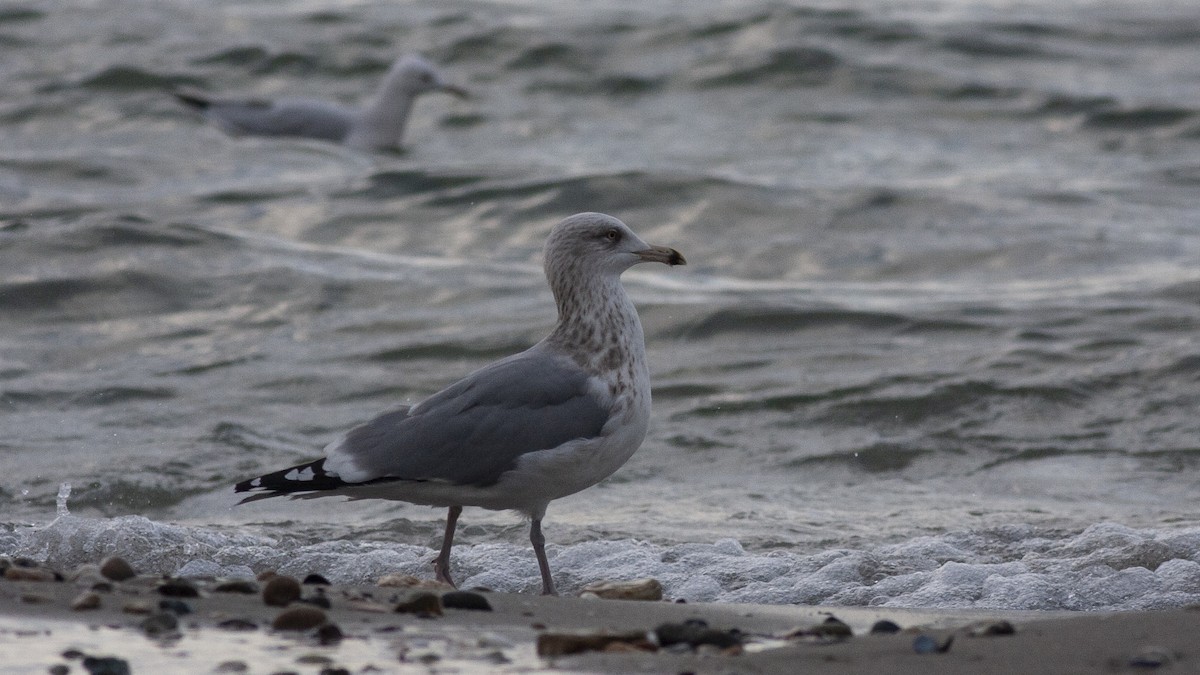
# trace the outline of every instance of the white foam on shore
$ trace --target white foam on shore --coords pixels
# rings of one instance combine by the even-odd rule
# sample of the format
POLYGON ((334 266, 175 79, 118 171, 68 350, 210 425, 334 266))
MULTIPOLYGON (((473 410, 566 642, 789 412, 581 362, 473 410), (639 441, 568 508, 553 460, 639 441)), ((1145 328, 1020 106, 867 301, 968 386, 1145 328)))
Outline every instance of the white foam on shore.
MULTIPOLYGON (((901 607, 1051 610, 1163 609, 1200 603, 1200 527, 1159 531, 1134 529, 1115 523, 1098 523, 1078 532, 1058 532, 1022 525, 947 533, 864 549, 837 549, 811 553, 781 550, 749 553, 734 539, 664 546, 631 540, 587 542, 564 546, 548 545, 548 555, 561 589, 566 593, 598 580, 654 577, 662 582, 668 597, 707 602, 901 607)), ((0 554, 28 556, 62 571, 112 555, 121 555, 141 572, 204 577, 246 577, 267 569, 298 576, 318 572, 336 583, 371 583, 391 572, 432 578, 432 549, 407 544, 348 540, 302 543, 239 531, 165 524, 137 516, 97 519, 66 515, 43 527, 26 527, 0 533, 0 554)), ((455 546, 453 568, 463 588, 480 586, 507 592, 537 592, 541 582, 529 547, 503 543, 455 546)))

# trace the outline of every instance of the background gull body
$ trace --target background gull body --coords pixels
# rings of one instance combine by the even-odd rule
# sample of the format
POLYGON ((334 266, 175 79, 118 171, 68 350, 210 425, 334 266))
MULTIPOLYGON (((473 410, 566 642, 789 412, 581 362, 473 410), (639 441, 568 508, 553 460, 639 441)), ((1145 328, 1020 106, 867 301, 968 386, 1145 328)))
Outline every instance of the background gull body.
POLYGON ((235 491, 265 491, 244 501, 287 495, 308 498, 342 494, 355 499, 378 498, 449 507, 443 546, 434 563, 438 579, 450 584, 449 559, 456 523, 463 505, 517 510, 531 517, 530 539, 538 562, 545 594, 556 593, 544 548, 541 522, 549 502, 592 486, 615 472, 633 455, 645 437, 650 415, 651 395, 642 328, 635 307, 618 280, 622 272, 641 261, 683 265, 686 260, 674 249, 647 245, 622 222, 604 214, 582 213, 565 219, 553 228, 545 247, 545 272, 559 311, 558 324, 548 337, 525 351, 490 364, 417 404, 391 410, 353 429, 325 448, 326 457, 239 483, 235 491))
POLYGON ((213 98, 202 92, 188 90, 175 93, 180 101, 203 112, 206 117, 232 135, 290 136, 314 138, 342 143, 358 149, 384 149, 400 146, 414 102, 422 94, 441 91, 460 97, 468 95, 464 89, 446 82, 432 64, 419 56, 410 54, 397 59, 386 74, 373 99, 360 109, 324 101, 305 98, 283 98, 275 100, 248 100, 213 98))

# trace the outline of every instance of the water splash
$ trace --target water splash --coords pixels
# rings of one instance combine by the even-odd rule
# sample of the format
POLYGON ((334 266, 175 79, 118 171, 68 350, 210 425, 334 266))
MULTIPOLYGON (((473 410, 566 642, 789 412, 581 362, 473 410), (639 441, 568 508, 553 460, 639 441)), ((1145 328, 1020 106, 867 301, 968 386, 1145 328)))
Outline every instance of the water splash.
MULTIPOLYGON (((1200 527, 1147 531, 1104 521, 1080 531, 1056 531, 1025 525, 960 530, 861 549, 747 551, 736 539, 665 546, 630 539, 597 541, 551 546, 548 553, 560 587, 574 589, 596 580, 653 577, 661 582, 668 597, 695 602, 883 607, 1099 611, 1103 610, 1154 610, 1184 607, 1200 602, 1200 527)), ((300 578, 317 571, 335 583, 369 584, 386 574, 399 573, 428 578, 434 551, 424 545, 339 539, 305 543, 291 538, 277 539, 240 530, 161 523, 139 516, 96 518, 62 517, 46 526, 0 531, 0 552, 44 561, 51 568, 66 571, 117 554, 143 573, 184 576, 250 578, 258 571, 270 570, 300 578)), ((535 592, 541 587, 536 565, 526 544, 497 542, 455 546, 454 565, 464 587, 482 586, 505 592, 535 592)))
POLYGON ((70 494, 72 486, 68 481, 60 484, 56 502, 56 514, 58 518, 69 516, 69 510, 67 504, 70 494))

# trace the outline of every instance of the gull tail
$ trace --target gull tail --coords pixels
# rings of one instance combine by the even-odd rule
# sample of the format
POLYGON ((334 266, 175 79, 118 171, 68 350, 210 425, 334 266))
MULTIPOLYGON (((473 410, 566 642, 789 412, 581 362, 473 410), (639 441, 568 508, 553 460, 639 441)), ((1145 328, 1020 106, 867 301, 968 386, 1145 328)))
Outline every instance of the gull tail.
POLYGON ((235 492, 261 492, 241 500, 239 504, 301 492, 332 490, 356 484, 344 481, 335 474, 326 472, 324 468, 325 458, 316 460, 260 476, 256 478, 240 482, 234 488, 235 492))

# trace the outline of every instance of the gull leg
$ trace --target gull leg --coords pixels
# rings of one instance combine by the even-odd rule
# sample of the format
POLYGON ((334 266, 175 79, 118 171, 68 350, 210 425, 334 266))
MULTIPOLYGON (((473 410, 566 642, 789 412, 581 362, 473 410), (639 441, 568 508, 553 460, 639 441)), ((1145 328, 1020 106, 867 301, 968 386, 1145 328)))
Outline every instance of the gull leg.
POLYGON ((457 587, 450 576, 450 553, 456 527, 457 520, 462 511, 462 506, 450 506, 448 512, 444 537, 442 547, 438 556, 434 561, 435 574, 438 581, 457 587))
POLYGON ((550 569, 544 549, 545 540, 541 530, 541 518, 536 518, 531 520, 530 535, 530 540, 536 556, 542 578, 543 586, 543 595, 557 595, 554 585, 550 569))

